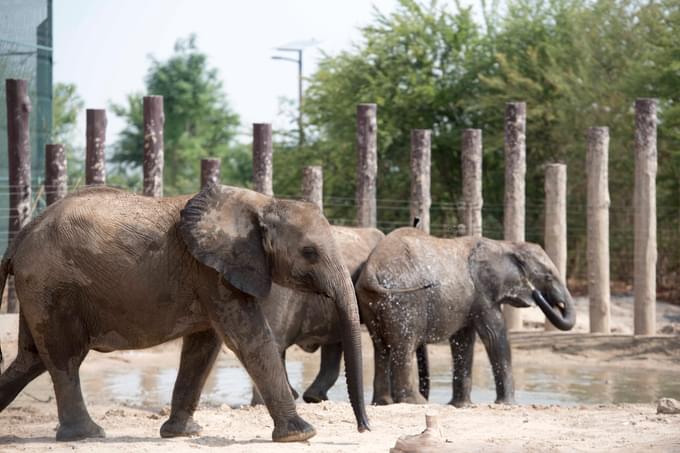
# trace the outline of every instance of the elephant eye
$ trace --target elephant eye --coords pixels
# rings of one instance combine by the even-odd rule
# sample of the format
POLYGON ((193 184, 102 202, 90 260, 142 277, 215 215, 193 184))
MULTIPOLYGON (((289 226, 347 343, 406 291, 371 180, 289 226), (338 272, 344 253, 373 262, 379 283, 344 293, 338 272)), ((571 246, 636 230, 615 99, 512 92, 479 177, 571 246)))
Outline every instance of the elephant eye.
POLYGON ((308 261, 312 262, 316 262, 319 260, 319 256, 318 252, 316 248, 312 246, 306 246, 301 249, 301 253, 304 258, 308 261))

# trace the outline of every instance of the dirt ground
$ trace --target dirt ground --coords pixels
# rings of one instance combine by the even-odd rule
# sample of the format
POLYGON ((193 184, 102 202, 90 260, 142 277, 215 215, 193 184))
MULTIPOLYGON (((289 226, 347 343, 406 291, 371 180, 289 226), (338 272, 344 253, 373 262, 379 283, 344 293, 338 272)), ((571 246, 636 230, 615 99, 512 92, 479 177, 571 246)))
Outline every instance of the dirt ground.
MULTIPOLYGON (((367 408, 372 429, 370 433, 357 433, 350 405, 344 402, 328 402, 318 405, 298 404, 299 413, 316 428, 318 434, 308 442, 295 444, 275 444, 270 441, 273 424, 265 409, 203 402, 196 414, 196 420, 205 427, 202 437, 162 440, 157 433, 168 412, 166 404, 114 401, 108 393, 86 385, 86 396, 93 419, 107 431, 107 439, 70 443, 56 443, 54 438, 57 421, 56 406, 47 376, 43 376, 30 385, 0 416, 0 451, 64 451, 99 452, 118 451, 153 452, 214 450, 240 452, 388 452, 399 436, 418 433, 424 429, 426 412, 438 414, 448 451, 529 452, 613 451, 618 452, 680 451, 680 415, 658 415, 654 400, 644 404, 579 404, 567 406, 522 404, 514 406, 480 404, 463 410, 440 404, 418 405, 397 405, 367 408)), ((680 337, 676 334, 641 337, 628 336, 631 319, 632 303, 624 298, 615 300, 612 323, 619 333, 614 335, 568 334, 533 331, 512 333, 513 361, 517 373, 529 364, 533 366, 563 364, 571 369, 604 364, 623 374, 633 370, 653 373, 660 370, 680 378, 680 337)), ((176 367, 180 345, 176 342, 147 350, 106 354, 91 353, 82 367, 82 376, 95 376, 113 368, 131 368, 162 364, 176 367)), ((672 332, 680 321, 680 308, 659 304, 659 330, 672 332)), ((444 345, 430 346, 430 361, 435 366, 446 366, 450 361, 450 350, 444 345)), ((3 351, 11 361, 17 347, 11 332, 0 336, 3 351)), ((288 356, 289 360, 318 362, 318 354, 309 355, 293 347, 288 356)), ((587 305, 579 301, 580 320, 576 330, 582 333, 587 325, 587 305)), ((371 375, 372 348, 366 335, 364 341, 364 363, 371 375)), ((529 313, 526 326, 537 329, 541 318, 529 313)), ((230 353, 224 351, 220 360, 230 359, 230 353)), ((483 350, 478 347, 477 356, 482 362, 483 350)))

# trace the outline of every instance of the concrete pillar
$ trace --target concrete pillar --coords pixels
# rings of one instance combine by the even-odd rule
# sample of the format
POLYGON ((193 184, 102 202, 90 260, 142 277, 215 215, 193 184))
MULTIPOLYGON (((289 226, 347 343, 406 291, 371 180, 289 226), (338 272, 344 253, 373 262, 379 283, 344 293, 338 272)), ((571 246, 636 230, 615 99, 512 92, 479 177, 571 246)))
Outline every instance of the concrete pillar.
POLYGON ((431 130, 415 129, 411 131, 411 149, 410 162, 411 182, 410 205, 410 224, 416 218, 420 218, 419 227, 429 235, 430 229, 431 184, 431 130))
POLYGON ((143 101, 144 142, 143 171, 143 194, 147 196, 158 197, 163 197, 164 140, 164 118, 163 96, 144 96, 143 101))
POLYGON ((321 166, 307 166, 303 168, 302 183, 302 198, 317 205, 323 214, 323 171, 321 166))
MULTIPOLYGON (((8 167, 9 179, 9 214, 8 245, 13 240, 21 229, 30 221, 31 211, 31 168, 30 123, 31 101, 28 94, 28 84, 26 80, 18 79, 5 79, 7 118, 8 167)), ((14 278, 10 277, 7 285, 8 295, 8 313, 18 313, 18 302, 14 288, 14 278)))
POLYGON ((65 147, 61 144, 47 144, 45 147, 45 192, 47 205, 50 205, 67 195, 67 165, 65 147))
MULTIPOLYGON (((504 148, 505 160, 504 224, 504 240, 519 242, 525 241, 525 186, 526 164, 525 139, 526 117, 526 104, 522 102, 514 102, 506 104, 505 121, 505 144, 504 148)), ((518 308, 512 307, 507 304, 503 307, 507 330, 518 330, 522 328, 521 313, 518 308)))
POLYGON ((464 224, 467 235, 478 236, 482 236, 482 208, 483 204, 482 191, 482 161, 483 157, 482 138, 482 131, 479 129, 464 129, 462 136, 462 150, 461 154, 462 174, 462 190, 464 206, 464 224))
POLYGON ((201 161, 201 188, 205 187, 208 183, 217 184, 220 182, 221 158, 202 158, 201 161))
POLYGON ((358 153, 357 166, 356 202, 357 208, 357 225, 363 227, 376 227, 377 219, 376 189, 377 166, 377 104, 358 104, 357 109, 357 149, 358 153))
POLYGON ((650 99, 638 99, 635 103, 635 182, 634 211, 635 215, 634 252, 634 331, 635 335, 652 335, 656 333, 656 263, 657 259, 656 218, 657 130, 656 100, 650 99))
POLYGON ((588 130, 586 167, 587 179, 587 261, 590 331, 594 333, 610 333, 610 268, 609 245, 609 210, 610 200, 608 188, 608 156, 609 130, 605 127, 593 127, 588 130))
POLYGON ((266 195, 273 196, 273 163, 272 126, 268 123, 255 123, 253 126, 253 178, 254 190, 262 193, 266 195))
POLYGON ((106 131, 107 121, 105 109, 86 109, 86 152, 85 181, 87 185, 100 185, 106 183, 105 153, 106 131))
MULTIPOLYGON (((566 284, 567 246, 566 198, 567 180, 567 169, 565 164, 546 164, 544 185, 545 191, 545 233, 544 240, 546 252, 551 259, 557 269, 559 278, 566 284)), ((545 331, 558 330, 546 319, 545 324, 545 331)))

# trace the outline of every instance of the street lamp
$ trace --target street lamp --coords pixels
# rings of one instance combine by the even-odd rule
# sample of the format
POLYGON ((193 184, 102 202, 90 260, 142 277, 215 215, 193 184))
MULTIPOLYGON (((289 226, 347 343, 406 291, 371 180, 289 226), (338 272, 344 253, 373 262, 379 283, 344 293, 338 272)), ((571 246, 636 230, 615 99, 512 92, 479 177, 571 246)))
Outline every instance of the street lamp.
POLYGON ((298 112, 299 148, 302 148, 304 141, 303 116, 302 112, 303 92, 303 50, 307 47, 318 44, 318 41, 313 39, 307 41, 290 43, 280 47, 278 47, 274 50, 281 52, 291 52, 296 54, 296 58, 287 57, 276 55, 270 57, 274 60, 279 60, 292 62, 298 64, 298 112))

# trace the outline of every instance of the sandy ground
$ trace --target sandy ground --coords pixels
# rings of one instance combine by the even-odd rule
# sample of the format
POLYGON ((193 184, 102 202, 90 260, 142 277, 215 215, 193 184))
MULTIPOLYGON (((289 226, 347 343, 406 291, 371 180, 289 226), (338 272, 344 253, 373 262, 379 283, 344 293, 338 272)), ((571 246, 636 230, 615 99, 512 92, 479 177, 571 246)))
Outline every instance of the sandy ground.
MULTIPOLYGON (((28 387, 0 416, 0 451, 69 451, 96 452, 119 451, 152 452, 214 450, 241 452, 388 452, 399 436, 418 433, 424 429, 424 415, 429 412, 438 413, 448 451, 523 451, 534 452, 611 451, 680 451, 680 415, 657 415, 654 401, 643 404, 579 404, 567 407, 527 404, 508 407, 484 404, 462 409, 437 404, 367 407, 373 432, 357 433, 349 403, 329 402, 318 405, 298 404, 299 414, 316 427, 318 435, 305 444, 275 444, 270 441, 273 424, 265 409, 203 402, 195 415, 204 428, 203 435, 195 438, 162 440, 157 433, 169 410, 165 404, 113 401, 108 393, 86 385, 86 396, 92 417, 107 431, 107 439, 70 443, 55 443, 54 436, 57 423, 56 406, 47 376, 42 376, 28 387)), ((677 334, 642 337, 626 336, 632 323, 630 300, 615 299, 612 324, 619 333, 614 335, 566 334, 531 331, 512 334, 513 356, 516 375, 529 365, 534 366, 561 364, 570 369, 605 364, 616 373, 648 370, 650 375, 662 370, 668 375, 680 377, 680 338, 677 334)), ((105 354, 91 353, 82 367, 82 376, 97 376, 113 368, 136 368, 150 365, 175 367, 178 359, 179 346, 177 342, 146 350, 105 354)), ((680 307, 659 305, 659 330, 671 332, 680 320, 680 307)), ((16 349, 10 321, 6 316, 0 323, 3 352, 11 359, 16 349)), ((450 350, 444 345, 430 346, 430 360, 433 366, 450 366, 450 350)), ((318 354, 309 355, 293 347, 287 358, 318 363, 318 354)), ((372 349, 366 335, 364 341, 364 359, 367 375, 371 375, 372 349)), ((541 317, 528 314, 526 327, 537 327, 541 317)), ((587 325, 587 316, 581 316, 576 331, 581 333, 587 325)), ((483 349, 475 351, 479 361, 485 361, 483 349)), ((229 352, 223 352, 219 360, 233 360, 229 352)), ((579 300, 580 315, 588 308, 579 300)), ((593 391, 598 393, 597 383, 593 383, 593 391)))

